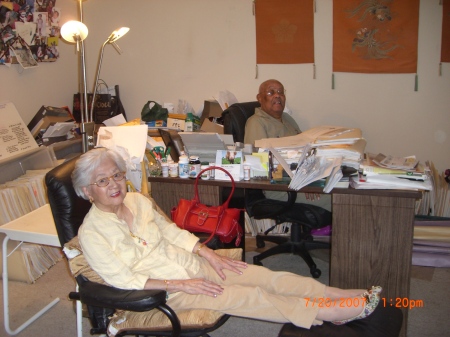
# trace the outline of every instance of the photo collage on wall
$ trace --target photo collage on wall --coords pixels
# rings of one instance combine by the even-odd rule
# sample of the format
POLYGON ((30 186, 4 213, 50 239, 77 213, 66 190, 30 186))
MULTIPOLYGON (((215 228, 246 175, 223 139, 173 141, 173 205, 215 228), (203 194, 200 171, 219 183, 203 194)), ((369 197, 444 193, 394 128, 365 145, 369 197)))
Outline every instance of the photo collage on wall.
POLYGON ((25 68, 33 67, 37 66, 39 62, 55 62, 59 56, 58 48, 60 33, 60 24, 61 10, 57 6, 57 0, 15 0, 11 1, 0 1, 0 65, 10 65, 14 63, 19 63, 25 68))

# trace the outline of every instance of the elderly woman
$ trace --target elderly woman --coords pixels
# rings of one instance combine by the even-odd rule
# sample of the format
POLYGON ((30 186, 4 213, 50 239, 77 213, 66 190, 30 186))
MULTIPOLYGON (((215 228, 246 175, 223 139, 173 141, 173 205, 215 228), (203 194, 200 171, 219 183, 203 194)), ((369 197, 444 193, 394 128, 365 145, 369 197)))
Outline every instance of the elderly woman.
POLYGON ((307 328, 325 321, 341 324, 370 315, 378 304, 381 288, 373 286, 370 290, 354 289, 345 290, 326 286, 309 277, 304 277, 288 272, 275 272, 261 266, 249 265, 241 261, 219 256, 212 250, 201 244, 196 236, 179 228, 155 211, 150 200, 138 193, 127 193, 125 176, 126 164, 118 153, 104 148, 98 148, 83 154, 77 162, 72 177, 75 190, 80 197, 91 200, 92 206, 79 231, 79 240, 88 263, 106 282, 116 287, 126 289, 165 289, 169 295, 167 303, 176 311, 180 309, 209 309, 232 315, 282 323, 288 322, 307 328))

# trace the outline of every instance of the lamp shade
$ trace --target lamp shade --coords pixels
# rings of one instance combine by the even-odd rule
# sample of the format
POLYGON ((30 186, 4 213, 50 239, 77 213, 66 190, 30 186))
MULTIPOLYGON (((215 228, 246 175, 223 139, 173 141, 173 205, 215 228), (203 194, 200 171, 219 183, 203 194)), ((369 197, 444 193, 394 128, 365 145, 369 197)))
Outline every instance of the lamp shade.
POLYGON ((112 32, 108 39, 107 43, 112 43, 116 41, 126 34, 130 29, 131 28, 126 27, 122 27, 112 32))
POLYGON ((78 41, 83 41, 88 35, 88 29, 86 25, 81 22, 73 20, 66 22, 61 28, 61 32, 60 30, 61 35, 67 42, 71 42, 74 43, 78 41))

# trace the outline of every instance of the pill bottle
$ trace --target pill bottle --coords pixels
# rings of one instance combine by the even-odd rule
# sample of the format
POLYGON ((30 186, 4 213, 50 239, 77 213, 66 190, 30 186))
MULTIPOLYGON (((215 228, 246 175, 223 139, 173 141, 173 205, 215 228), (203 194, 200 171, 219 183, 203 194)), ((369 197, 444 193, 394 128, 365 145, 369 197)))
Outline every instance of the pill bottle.
MULTIPOLYGON (((201 179, 204 180, 209 180, 210 178, 210 172, 212 171, 208 170, 204 172, 201 175, 201 179)), ((203 171, 205 169, 209 168, 209 164, 207 163, 202 163, 201 167, 201 171, 203 171)))
POLYGON ((189 178, 195 179, 196 178, 200 171, 201 163, 198 156, 190 156, 188 167, 189 167, 189 178))
POLYGON ((169 165, 169 176, 172 177, 178 177, 178 164, 176 163, 170 162, 169 165))
POLYGON ((250 180, 250 166, 248 165, 244 165, 244 180, 246 181, 250 180))
MULTIPOLYGON (((208 172, 210 172, 210 179, 214 179, 215 177, 215 169, 212 169, 208 172)), ((210 162, 209 165, 209 167, 215 167, 215 162, 210 162)))
POLYGON ((169 164, 166 162, 162 162, 161 164, 162 172, 162 176, 165 177, 169 177, 169 164))
POLYGON ((188 165, 189 161, 188 157, 186 155, 182 155, 179 157, 178 168, 179 172, 178 173, 180 178, 188 178, 189 176, 189 169, 188 165))

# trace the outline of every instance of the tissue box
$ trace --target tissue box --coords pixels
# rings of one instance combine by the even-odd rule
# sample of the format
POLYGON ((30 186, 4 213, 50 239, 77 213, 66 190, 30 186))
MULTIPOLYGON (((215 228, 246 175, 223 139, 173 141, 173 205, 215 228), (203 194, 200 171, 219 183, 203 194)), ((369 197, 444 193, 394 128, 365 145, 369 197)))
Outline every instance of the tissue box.
MULTIPOLYGON (((235 181, 243 180, 243 162, 242 151, 222 150, 217 150, 216 159, 216 165, 228 171, 235 181)), ((219 170, 215 170, 215 180, 226 180, 230 181, 231 180, 226 173, 219 170)))

